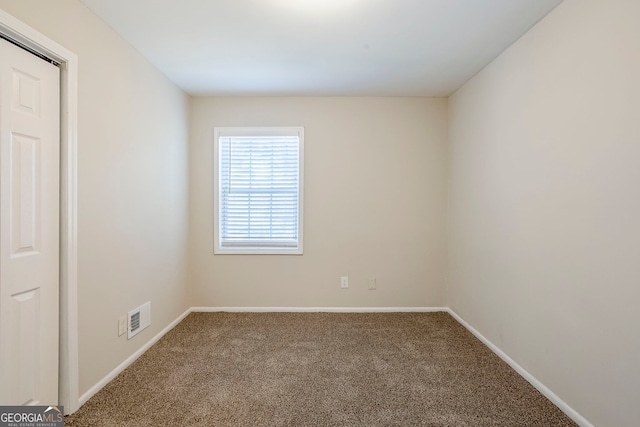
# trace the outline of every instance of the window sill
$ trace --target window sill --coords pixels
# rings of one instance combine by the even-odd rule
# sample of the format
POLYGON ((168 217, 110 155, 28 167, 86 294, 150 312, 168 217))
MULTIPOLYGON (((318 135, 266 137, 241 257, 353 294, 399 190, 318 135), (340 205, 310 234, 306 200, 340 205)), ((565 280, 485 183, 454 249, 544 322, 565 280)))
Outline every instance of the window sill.
POLYGON ((260 248, 242 247, 232 248, 234 249, 216 247, 214 250, 214 255, 303 255, 303 251, 302 248, 260 248))

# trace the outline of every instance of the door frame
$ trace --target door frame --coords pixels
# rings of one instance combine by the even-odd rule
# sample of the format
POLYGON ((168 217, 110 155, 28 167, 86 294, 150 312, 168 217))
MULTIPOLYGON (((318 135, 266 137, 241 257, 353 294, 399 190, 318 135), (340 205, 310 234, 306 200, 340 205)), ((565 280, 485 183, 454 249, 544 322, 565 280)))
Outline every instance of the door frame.
POLYGON ((59 306, 60 310, 59 369, 59 380, 58 405, 64 405, 67 415, 75 412, 79 406, 78 322, 77 269, 77 160, 78 60, 77 55, 0 9, 0 34, 60 63, 60 103, 60 266, 60 295, 59 306))

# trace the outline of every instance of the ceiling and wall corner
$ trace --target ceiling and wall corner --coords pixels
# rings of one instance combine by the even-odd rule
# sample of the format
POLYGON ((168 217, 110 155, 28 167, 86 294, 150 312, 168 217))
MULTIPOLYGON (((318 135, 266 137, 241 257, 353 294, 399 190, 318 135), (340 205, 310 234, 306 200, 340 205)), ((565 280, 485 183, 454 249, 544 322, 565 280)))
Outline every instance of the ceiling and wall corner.
POLYGON ((561 0, 338 0, 244 0, 222 1, 198 0, 167 1, 147 0, 81 0, 93 11, 127 40, 182 89, 192 95, 345 96, 448 96, 486 65, 561 2, 561 0))

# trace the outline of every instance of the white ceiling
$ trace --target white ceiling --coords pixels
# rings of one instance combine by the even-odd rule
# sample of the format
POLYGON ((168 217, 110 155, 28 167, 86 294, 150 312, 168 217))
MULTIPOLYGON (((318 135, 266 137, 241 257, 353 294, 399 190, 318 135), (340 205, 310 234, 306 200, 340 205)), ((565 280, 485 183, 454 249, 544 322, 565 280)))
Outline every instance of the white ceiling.
POLYGON ((195 95, 363 95, 434 96, 449 95, 503 51, 563 0, 81 0, 92 10, 135 47, 169 78, 188 93, 195 95))

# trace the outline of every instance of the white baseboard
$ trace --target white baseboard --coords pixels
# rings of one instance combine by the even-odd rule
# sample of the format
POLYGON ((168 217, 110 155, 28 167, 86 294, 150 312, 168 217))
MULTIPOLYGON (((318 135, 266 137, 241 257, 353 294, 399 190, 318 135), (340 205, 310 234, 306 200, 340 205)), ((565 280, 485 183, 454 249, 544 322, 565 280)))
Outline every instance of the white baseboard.
POLYGON ((185 318, 192 310, 188 309, 155 336, 143 346, 125 360, 106 376, 92 387, 79 398, 79 407, 85 403, 106 385, 135 361, 145 352, 185 318))
POLYGON ((571 407, 521 366, 469 324, 449 307, 446 311, 490 349, 525 379, 541 393, 581 427, 595 427, 590 422, 571 407))
POLYGON ((369 313, 408 312, 448 312, 448 307, 192 307, 191 312, 252 312, 256 313, 277 312, 299 312, 303 313, 312 312, 339 313, 369 313))

